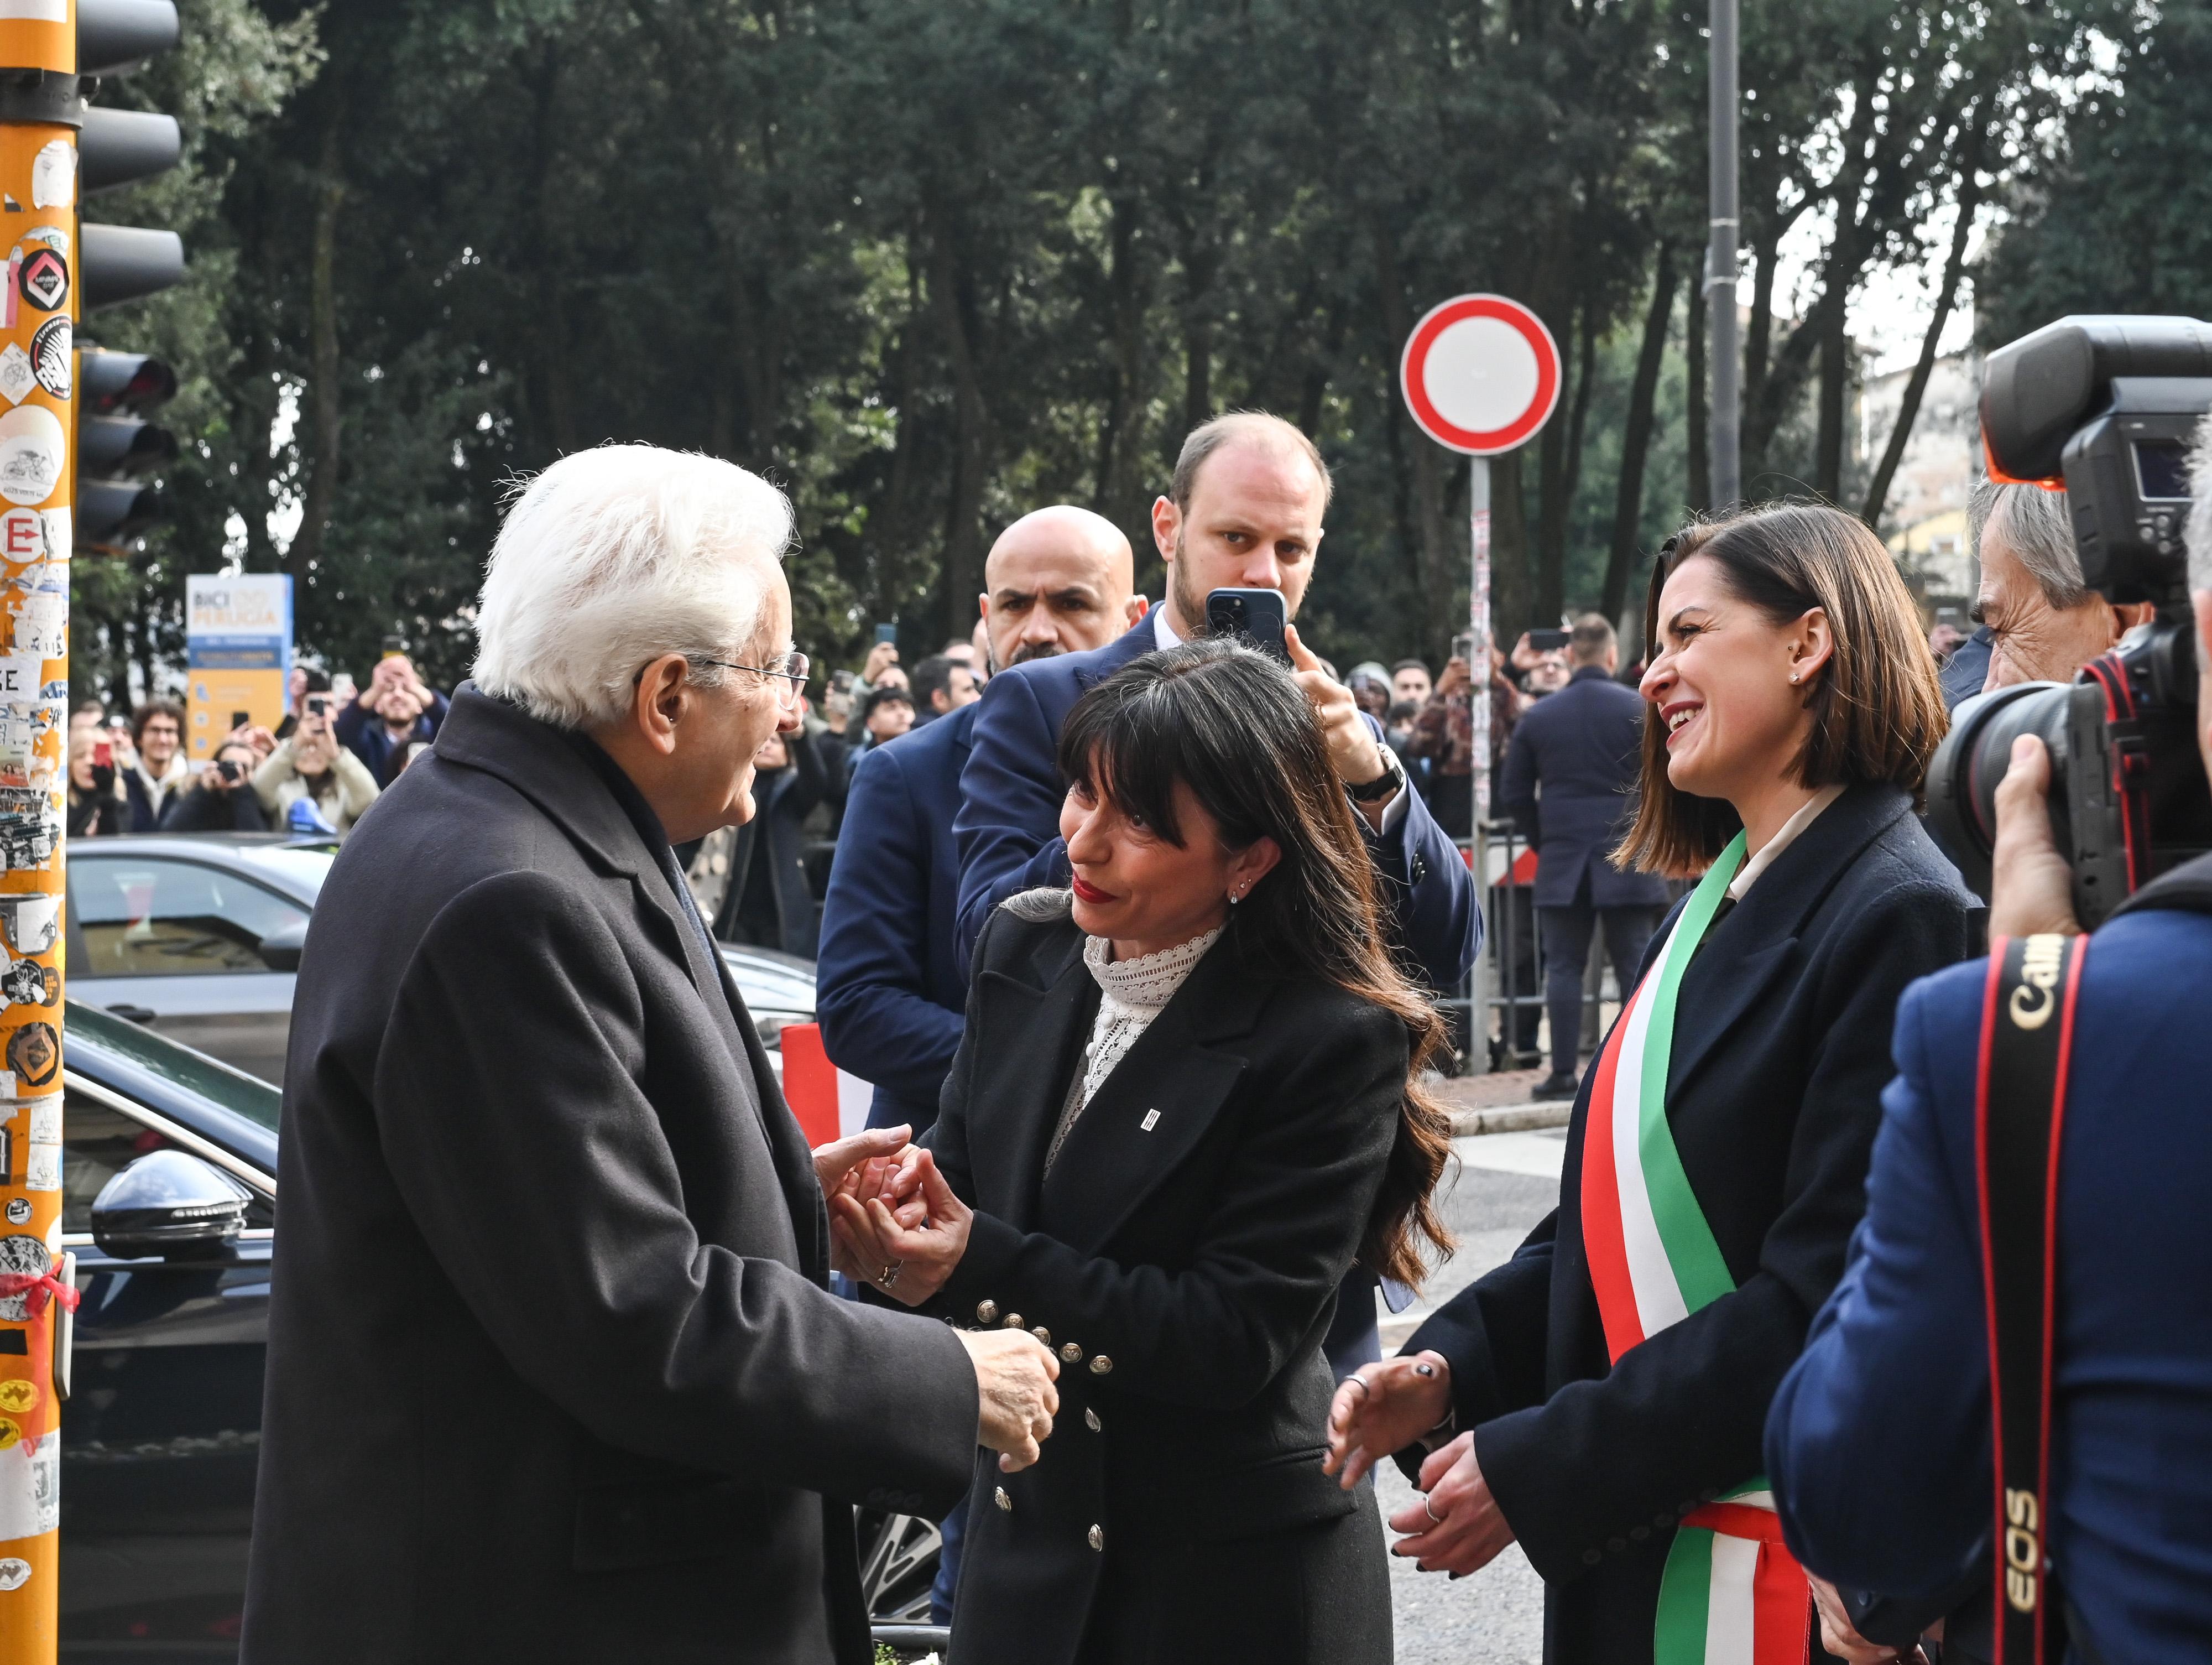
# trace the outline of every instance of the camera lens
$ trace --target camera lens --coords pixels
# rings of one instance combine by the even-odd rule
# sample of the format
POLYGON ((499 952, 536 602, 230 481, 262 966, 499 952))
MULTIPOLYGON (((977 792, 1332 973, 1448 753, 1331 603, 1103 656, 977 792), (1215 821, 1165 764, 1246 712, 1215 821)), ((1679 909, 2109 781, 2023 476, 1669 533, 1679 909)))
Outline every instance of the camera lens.
MULTIPOLYGON (((2051 759, 2053 786, 2061 780, 2068 753, 2069 685, 2036 681, 1995 689, 1964 701, 1953 713, 1951 729, 1929 765, 1927 784, 1929 822, 1940 840, 1959 865, 1972 888, 1987 897, 1996 826, 1995 794, 2008 768, 2013 744, 2022 734, 2039 736, 2051 759)), ((2062 854, 2070 855, 2073 843, 2065 817, 2065 794, 2054 789, 2050 798, 2054 837, 2062 854)))

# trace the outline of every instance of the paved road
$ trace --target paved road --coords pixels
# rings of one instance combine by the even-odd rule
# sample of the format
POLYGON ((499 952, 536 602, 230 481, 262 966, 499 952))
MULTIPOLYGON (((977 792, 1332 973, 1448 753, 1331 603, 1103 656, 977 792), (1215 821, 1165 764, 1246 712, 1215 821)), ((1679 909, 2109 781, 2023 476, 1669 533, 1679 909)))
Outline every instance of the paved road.
MULTIPOLYGON (((1511 1133, 1455 1141, 1461 1166, 1447 1175, 1443 1212, 1461 1242, 1457 1255, 1436 1274, 1414 1309, 1384 1321, 1385 1351, 1393 1351, 1429 1309, 1504 1259, 1555 1204, 1565 1134, 1559 1131, 1511 1133)), ((1541 1654, 1542 1597, 1540 1583, 1516 1546, 1475 1576, 1460 1581, 1417 1572, 1410 1562, 1393 1558, 1392 1585, 1397 1665, 1538 1665, 1541 1654)), ((1386 1521, 1417 1496, 1393 1467, 1379 1478, 1379 1499, 1386 1521)))

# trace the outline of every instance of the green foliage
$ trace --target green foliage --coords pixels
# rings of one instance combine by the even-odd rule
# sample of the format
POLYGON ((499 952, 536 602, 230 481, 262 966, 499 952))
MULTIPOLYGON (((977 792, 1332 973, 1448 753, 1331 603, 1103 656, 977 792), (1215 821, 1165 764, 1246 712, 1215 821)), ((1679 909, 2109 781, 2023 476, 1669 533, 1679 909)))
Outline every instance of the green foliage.
POLYGON ((1984 345, 1994 347, 2069 313, 2132 312, 2212 317, 2212 8, 2203 0, 2171 0, 2122 36, 2112 73, 2096 79, 2015 190, 2014 218, 1988 256, 1979 288, 1984 301, 1978 322, 1984 345))
MULTIPOLYGON (((1543 439, 1498 473, 1496 596, 1502 630, 1595 600, 1605 586, 1632 387, 1661 245, 1686 285, 1705 237, 1705 7, 1680 0, 405 0, 309 10, 286 0, 186 0, 187 53, 129 94, 193 113, 191 168, 118 206, 120 217, 186 228, 192 282, 119 327, 116 344, 158 343, 187 368, 177 420, 196 448, 169 484, 180 512, 130 570, 80 573, 80 653, 106 678, 173 656, 182 574, 222 559, 294 573, 302 648, 357 668, 397 630, 434 680, 465 673, 469 607, 508 484, 574 448, 623 438, 708 450, 769 474, 793 495, 801 541, 789 561, 800 643, 822 662, 856 660, 876 620, 898 618, 910 656, 967 631, 990 538, 1027 509, 1063 499, 1095 507, 1127 529, 1157 595, 1146 513, 1189 426, 1223 408, 1272 408, 1316 436, 1340 482, 1305 619, 1310 638, 1339 662, 1442 652, 1467 606, 1465 467, 1413 430, 1396 392, 1399 350, 1421 311, 1455 291, 1494 289, 1535 306, 1570 360, 1567 394, 1543 439)), ((1913 228, 1957 183, 1951 156, 1977 108, 2030 119, 2026 76, 2063 69, 2080 27, 1916 0, 1809 0, 1747 9, 1746 236, 1765 274, 1758 459, 1777 479, 1816 478, 1850 363, 1822 357, 1821 308, 1773 292, 1774 246, 1806 216, 1831 228, 1820 295, 1847 296, 1879 262, 1917 256, 1913 228)), ((1651 445, 1626 542, 1633 563, 1693 503, 1683 305, 1674 307, 1651 445)))

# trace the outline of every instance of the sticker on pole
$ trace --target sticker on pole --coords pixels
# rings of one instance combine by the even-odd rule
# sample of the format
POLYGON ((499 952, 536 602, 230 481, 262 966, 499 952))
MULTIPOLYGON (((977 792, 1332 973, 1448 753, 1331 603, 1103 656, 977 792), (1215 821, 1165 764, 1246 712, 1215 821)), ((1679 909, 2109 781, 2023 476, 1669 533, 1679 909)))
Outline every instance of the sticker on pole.
POLYGON ((1492 294, 1469 294, 1443 302, 1425 314, 1406 343, 1401 365, 1401 393, 1416 423, 1437 442, 1462 454, 1486 457, 1512 450, 1532 438, 1553 413, 1561 393, 1560 358, 1554 339, 1540 318, 1524 304, 1492 294))

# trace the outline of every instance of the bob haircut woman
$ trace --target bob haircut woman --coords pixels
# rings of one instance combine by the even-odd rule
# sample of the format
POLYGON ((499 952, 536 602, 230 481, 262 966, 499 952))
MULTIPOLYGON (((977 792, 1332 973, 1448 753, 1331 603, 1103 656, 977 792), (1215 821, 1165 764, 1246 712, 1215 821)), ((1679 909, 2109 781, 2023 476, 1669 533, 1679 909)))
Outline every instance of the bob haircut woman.
POLYGON ((1350 1480, 1451 1417, 1458 1436, 1428 1456, 1419 1477, 1425 1498, 1392 1520, 1421 1567, 1464 1575, 1516 1541, 1547 1584, 1546 1665, 1704 1665, 1708 1635, 1745 1635, 1753 1665, 1800 1665, 1813 1648, 1811 1587, 1776 1529, 1758 1455, 1770 1401, 1838 1278, 1861 1211, 1900 991, 1968 952, 1973 901, 1912 813, 1925 766, 1946 726, 1932 658, 1888 555, 1862 525, 1833 509, 1785 506, 1692 528, 1666 546, 1652 582, 1642 802, 1623 850, 1643 866, 1701 875, 1664 921, 1576 1100, 1558 1209, 1521 1253, 1446 1302, 1395 1359, 1364 1367, 1334 1405, 1330 1465, 1350 1480))
MULTIPOLYGON (((1831 624, 1835 644, 1827 663, 1803 697, 1813 723, 1794 767, 1797 782, 1808 788, 1884 782, 1905 788, 1923 808, 1925 769, 1948 727, 1936 668, 1919 625, 1916 608, 1889 552, 1859 519, 1825 505, 1789 505, 1692 525, 1666 542, 1654 564, 1647 598, 1645 636, 1650 656, 1659 652, 1661 599, 1668 580, 1686 563, 1701 556, 1716 563, 1732 592, 1778 625, 1819 609, 1831 624)), ((1667 727, 1655 704, 1645 718, 1639 811, 1614 856, 1619 864, 1680 875, 1700 873, 1717 858, 1742 823, 1726 799, 1690 796, 1669 780, 1667 727)))
POLYGON ((1429 1197, 1449 1152, 1448 1120, 1421 1077, 1443 1034, 1436 1013, 1394 966, 1364 845, 1309 702, 1288 673, 1251 650, 1210 640, 1141 657, 1085 694, 1063 726, 1059 759, 1070 784, 1061 814, 1073 886, 1010 898, 981 935, 963 1040, 933 1127, 875 1197, 833 1196, 836 1226, 884 1293, 964 1325, 1030 1327, 1061 1359, 1056 1430, 1035 1465, 1015 1474, 980 1468, 970 1499, 951 1655, 973 1665, 1055 1659, 1170 1665, 1237 1659, 1382 1665, 1392 1656, 1388 1578, 1372 1488, 1343 1493, 1320 1468, 1332 1379, 1320 1346, 1352 1260, 1410 1283, 1423 1274, 1421 1241, 1449 1245, 1429 1197))

